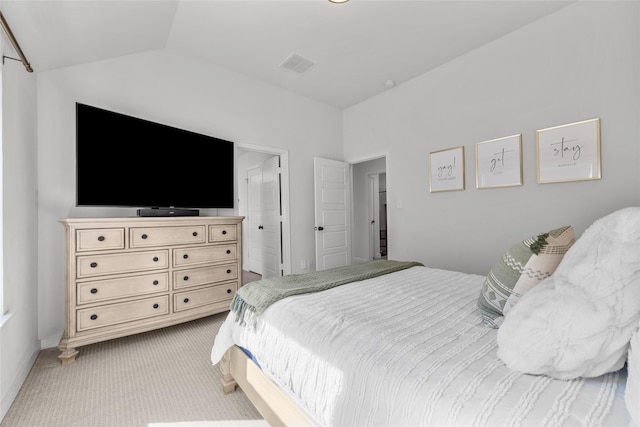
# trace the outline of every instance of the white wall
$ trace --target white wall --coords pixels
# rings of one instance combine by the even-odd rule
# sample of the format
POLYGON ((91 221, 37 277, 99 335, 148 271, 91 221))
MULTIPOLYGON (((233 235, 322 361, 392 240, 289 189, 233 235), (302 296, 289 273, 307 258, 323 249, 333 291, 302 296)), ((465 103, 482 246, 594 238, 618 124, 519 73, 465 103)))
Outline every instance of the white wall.
POLYGON ((36 113, 36 79, 34 75, 27 73, 21 63, 7 60, 2 70, 2 153, 3 259, 3 278, 4 308, 12 315, 0 329, 0 419, 5 415, 18 392, 40 350, 37 332, 38 313, 37 308, 37 241, 38 235, 37 214, 36 113))
POLYGON ((389 258, 420 261, 430 266, 486 274, 501 253, 521 239, 567 224, 573 225, 578 236, 596 219, 619 208, 640 204, 640 146, 639 117, 640 47, 638 2, 578 2, 365 102, 346 110, 344 114, 344 151, 346 161, 384 150, 388 151, 387 163, 389 258), (595 117, 601 117, 602 180, 537 185, 535 130, 595 117), (523 143, 524 185, 520 187, 475 190, 475 142, 522 133, 523 143), (466 191, 429 193, 427 158, 430 152, 461 145, 465 146, 466 166, 466 191))
MULTIPOLYGON (((111 216, 135 216, 135 209, 75 208, 75 102, 81 102, 241 143, 289 150, 291 206, 292 267, 300 265, 299 259, 314 259, 313 208, 313 155, 338 158, 342 155, 342 116, 339 110, 168 50, 161 50, 40 73, 38 79, 39 242, 38 285, 39 336, 43 341, 43 347, 55 346, 63 330, 64 308, 64 228, 57 222, 60 217, 111 216)), ((110 173, 127 173, 126 167, 136 167, 127 165, 110 173)), ((219 215, 234 214, 229 210, 221 210, 219 215)))

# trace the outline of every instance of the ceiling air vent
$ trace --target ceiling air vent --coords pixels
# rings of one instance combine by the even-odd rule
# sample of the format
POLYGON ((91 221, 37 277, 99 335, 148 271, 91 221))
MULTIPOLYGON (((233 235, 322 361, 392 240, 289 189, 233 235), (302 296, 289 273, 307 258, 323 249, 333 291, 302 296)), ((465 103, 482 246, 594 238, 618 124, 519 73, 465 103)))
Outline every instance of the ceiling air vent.
POLYGON ((280 67, 286 68, 291 70, 297 73, 301 74, 305 72, 316 64, 316 62, 308 58, 302 56, 296 53, 291 53, 280 65, 280 67))

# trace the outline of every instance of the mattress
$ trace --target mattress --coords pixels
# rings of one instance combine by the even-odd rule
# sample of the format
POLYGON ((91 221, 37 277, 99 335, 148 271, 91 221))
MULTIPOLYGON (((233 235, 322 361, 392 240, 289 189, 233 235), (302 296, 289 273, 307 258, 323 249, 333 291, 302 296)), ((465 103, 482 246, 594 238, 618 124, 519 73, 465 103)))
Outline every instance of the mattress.
POLYGON ((508 369, 497 356, 496 330, 483 325, 476 302, 485 276, 421 267, 413 268, 315 293, 289 297, 274 304, 264 312, 254 327, 241 327, 231 312, 222 325, 212 348, 211 359, 215 365, 231 345, 238 345, 249 350, 265 373, 305 410, 319 426, 508 426, 581 425, 628 426, 631 420, 623 402, 627 371, 623 370, 595 378, 580 378, 568 381, 523 374, 508 369))

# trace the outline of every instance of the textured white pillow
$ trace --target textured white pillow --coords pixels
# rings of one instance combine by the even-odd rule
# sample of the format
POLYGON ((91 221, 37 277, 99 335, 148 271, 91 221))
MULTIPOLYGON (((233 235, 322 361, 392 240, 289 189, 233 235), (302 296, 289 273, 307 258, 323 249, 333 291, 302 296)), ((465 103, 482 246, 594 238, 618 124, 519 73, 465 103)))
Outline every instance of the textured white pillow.
POLYGON ((567 252, 554 274, 526 293, 507 315, 498 332, 498 355, 509 368, 525 373, 549 375, 556 378, 565 379, 580 377, 593 377, 618 370, 624 366, 630 341, 640 319, 640 206, 618 210, 594 222, 567 252))

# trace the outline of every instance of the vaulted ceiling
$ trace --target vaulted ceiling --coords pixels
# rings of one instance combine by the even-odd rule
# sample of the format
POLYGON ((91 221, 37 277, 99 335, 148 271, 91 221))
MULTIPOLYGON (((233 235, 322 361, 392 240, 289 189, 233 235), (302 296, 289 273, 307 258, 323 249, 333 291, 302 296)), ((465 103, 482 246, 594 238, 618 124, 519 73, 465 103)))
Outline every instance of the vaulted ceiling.
MULTIPOLYGON (((574 1, 516 0, 512 1, 352 0, 344 4, 333 4, 326 0, 249 0, 162 0, 117 1, 113 0, 61 1, 0 0, 0 9, 34 70, 39 72, 158 49, 174 49, 231 70, 340 108, 346 108, 426 72, 568 5, 574 1), (292 54, 303 63, 288 62, 289 68, 282 66, 292 54), (290 68, 306 64, 312 67, 301 73, 290 68)), ((16 56, 4 35, 4 55, 16 56)))

